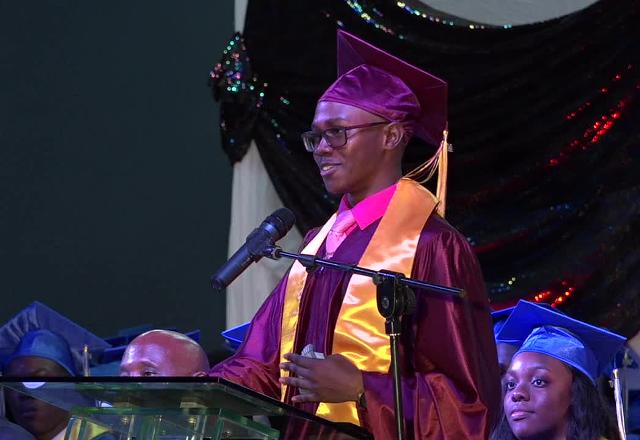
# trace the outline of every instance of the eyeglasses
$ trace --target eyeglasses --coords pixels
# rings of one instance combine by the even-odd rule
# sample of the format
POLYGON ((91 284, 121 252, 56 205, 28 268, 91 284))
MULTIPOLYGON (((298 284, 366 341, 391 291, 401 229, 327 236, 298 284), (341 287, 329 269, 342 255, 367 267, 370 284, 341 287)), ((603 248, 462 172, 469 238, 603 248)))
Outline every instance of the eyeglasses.
POLYGON ((308 152, 315 152, 323 138, 331 148, 335 149, 343 147, 347 142, 347 131, 358 128, 367 128, 390 123, 387 121, 381 121, 364 124, 342 127, 332 127, 319 132, 313 131, 309 131, 305 132, 301 135, 305 148, 308 152))

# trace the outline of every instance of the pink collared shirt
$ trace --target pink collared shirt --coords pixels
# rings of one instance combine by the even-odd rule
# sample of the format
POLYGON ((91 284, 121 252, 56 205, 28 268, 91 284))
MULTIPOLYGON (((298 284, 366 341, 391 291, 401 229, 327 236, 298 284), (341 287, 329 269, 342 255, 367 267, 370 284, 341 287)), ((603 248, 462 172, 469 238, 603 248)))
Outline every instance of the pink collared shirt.
POLYGON ((366 198, 358 203, 352 209, 349 205, 348 199, 345 194, 342 198, 338 210, 338 214, 346 210, 351 209, 356 222, 353 226, 346 231, 347 236, 354 230, 356 226, 361 230, 363 230, 370 225, 381 218, 384 214, 397 188, 397 183, 396 183, 366 198))

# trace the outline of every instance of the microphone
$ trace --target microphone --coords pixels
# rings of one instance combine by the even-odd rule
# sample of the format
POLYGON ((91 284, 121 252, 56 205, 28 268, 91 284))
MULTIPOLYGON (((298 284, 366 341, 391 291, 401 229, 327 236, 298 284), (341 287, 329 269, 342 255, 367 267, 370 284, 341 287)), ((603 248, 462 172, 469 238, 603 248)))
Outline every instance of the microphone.
POLYGON ((286 208, 280 208, 267 217, 260 225, 249 234, 245 242, 217 272, 212 275, 210 279, 212 287, 217 290, 222 290, 237 278, 251 263, 256 262, 262 257, 263 253, 267 246, 273 246, 275 242, 285 236, 295 223, 295 217, 292 211, 286 208))

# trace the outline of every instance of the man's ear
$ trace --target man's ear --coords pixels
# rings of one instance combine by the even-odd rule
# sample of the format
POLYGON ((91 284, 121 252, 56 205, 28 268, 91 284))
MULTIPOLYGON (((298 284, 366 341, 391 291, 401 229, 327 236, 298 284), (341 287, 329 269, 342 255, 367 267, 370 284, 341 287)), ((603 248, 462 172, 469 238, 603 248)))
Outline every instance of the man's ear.
POLYGON ((385 135, 384 142, 384 149, 392 150, 403 147, 406 143, 405 136, 405 129, 402 123, 393 122, 386 126, 383 134, 385 135))

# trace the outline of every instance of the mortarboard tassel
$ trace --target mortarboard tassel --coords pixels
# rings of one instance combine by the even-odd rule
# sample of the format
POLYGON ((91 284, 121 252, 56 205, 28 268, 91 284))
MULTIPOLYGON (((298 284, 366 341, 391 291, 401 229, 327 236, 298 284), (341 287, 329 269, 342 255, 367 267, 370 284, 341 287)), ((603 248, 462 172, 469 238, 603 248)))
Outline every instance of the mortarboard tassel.
POLYGON ((448 154, 450 146, 448 143, 448 129, 443 130, 443 139, 440 148, 438 164, 438 177, 436 195, 439 201, 437 208, 437 212, 441 217, 445 217, 446 206, 447 184, 448 162, 448 154))
POLYGON ((621 440, 627 440, 626 427, 626 418, 624 409, 623 394, 623 388, 621 382, 620 371, 617 367, 613 371, 613 384, 615 401, 616 417, 618 426, 618 430, 621 440))
POLYGON ((448 129, 443 130, 443 138, 438 149, 434 155, 425 162, 406 174, 405 177, 415 180, 422 184, 428 182, 434 175, 437 170, 438 174, 438 179, 437 183, 436 196, 439 201, 436 211, 441 217, 445 218, 446 204, 447 182, 448 160, 448 153, 451 147, 448 143, 448 129))

